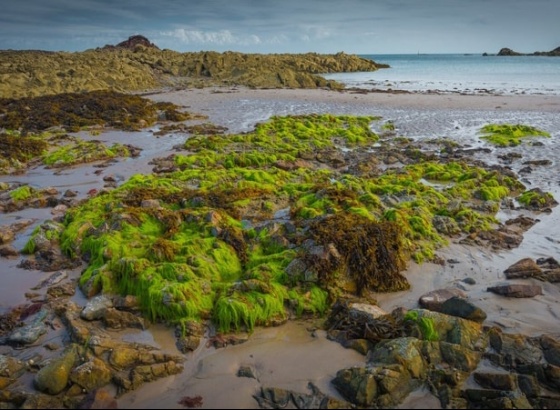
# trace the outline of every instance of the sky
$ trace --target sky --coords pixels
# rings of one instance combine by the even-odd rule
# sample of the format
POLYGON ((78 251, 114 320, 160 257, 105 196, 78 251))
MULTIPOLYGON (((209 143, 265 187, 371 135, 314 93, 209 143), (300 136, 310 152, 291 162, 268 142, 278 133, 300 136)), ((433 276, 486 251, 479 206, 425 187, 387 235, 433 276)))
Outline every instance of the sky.
POLYGON ((300 53, 304 52, 335 53, 341 51, 352 54, 449 53, 496 53, 504 46, 519 52, 549 51, 560 46, 560 0, 117 0, 0 0, 0 49, 33 49, 59 51, 79 51, 118 43, 133 35, 143 35, 160 48, 178 51, 238 51, 248 53, 300 53))

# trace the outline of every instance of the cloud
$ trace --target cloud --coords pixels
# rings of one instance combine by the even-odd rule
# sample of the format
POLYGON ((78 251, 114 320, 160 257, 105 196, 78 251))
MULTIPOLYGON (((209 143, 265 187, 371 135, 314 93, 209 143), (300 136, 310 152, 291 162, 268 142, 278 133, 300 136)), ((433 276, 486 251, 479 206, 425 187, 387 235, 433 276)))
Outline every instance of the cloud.
POLYGON ((172 37, 186 44, 219 45, 240 45, 244 46, 253 45, 258 45, 262 43, 261 38, 257 35, 253 34, 247 35, 235 35, 229 30, 210 31, 194 30, 182 28, 179 28, 172 31, 166 31, 158 33, 163 37, 172 37))

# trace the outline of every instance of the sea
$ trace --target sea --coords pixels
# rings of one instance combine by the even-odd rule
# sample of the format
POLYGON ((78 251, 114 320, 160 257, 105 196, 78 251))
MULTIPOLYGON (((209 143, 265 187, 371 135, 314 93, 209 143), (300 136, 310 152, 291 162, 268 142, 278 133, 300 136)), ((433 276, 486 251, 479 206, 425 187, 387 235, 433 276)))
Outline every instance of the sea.
POLYGON ((346 88, 357 88, 390 91, 400 90, 413 92, 428 93, 490 94, 505 95, 525 94, 560 95, 560 57, 532 56, 505 56, 474 54, 365 54, 359 56, 380 63, 387 64, 391 67, 371 72, 339 73, 322 75, 328 79, 332 79, 345 84, 346 88))

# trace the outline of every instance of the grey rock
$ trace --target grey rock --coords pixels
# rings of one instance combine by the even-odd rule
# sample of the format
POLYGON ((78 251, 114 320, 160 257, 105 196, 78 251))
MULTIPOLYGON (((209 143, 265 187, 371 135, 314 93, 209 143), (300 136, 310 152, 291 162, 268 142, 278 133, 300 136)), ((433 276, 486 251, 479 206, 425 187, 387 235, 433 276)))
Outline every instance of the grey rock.
POLYGON ((82 311, 80 315, 82 319, 91 321, 101 319, 105 316, 106 310, 113 307, 113 304, 111 299, 105 295, 98 295, 89 301, 82 311))

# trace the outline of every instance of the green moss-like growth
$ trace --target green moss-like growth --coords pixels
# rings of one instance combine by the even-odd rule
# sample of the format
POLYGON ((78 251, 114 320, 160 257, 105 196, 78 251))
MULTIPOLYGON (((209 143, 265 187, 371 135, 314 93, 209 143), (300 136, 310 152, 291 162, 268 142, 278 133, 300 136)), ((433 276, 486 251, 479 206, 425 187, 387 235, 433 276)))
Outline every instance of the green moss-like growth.
POLYGON ((521 144, 523 138, 538 136, 551 137, 550 133, 531 126, 520 124, 488 124, 479 131, 485 135, 480 138, 486 140, 495 145, 501 147, 516 146, 521 144))
POLYGON ((542 210, 551 208, 557 205, 558 203, 552 194, 547 192, 542 191, 540 188, 535 188, 524 192, 516 198, 521 204, 530 209, 535 210, 542 210))
POLYGON ((11 199, 15 201, 24 201, 32 197, 35 191, 36 190, 28 185, 23 185, 13 190, 9 193, 11 199))
POLYGON ((118 157, 125 157, 130 156, 130 152, 128 148, 120 144, 116 143, 109 148, 99 141, 86 141, 78 140, 51 151, 43 156, 43 163, 50 167, 63 167, 81 163, 86 163, 118 157))
POLYGON ((409 285, 401 274, 411 256, 418 262, 436 259, 436 250, 448 242, 444 232, 438 231, 435 215, 453 219, 454 234, 468 234, 491 229, 496 223, 495 215, 500 199, 520 194, 526 188, 512 177, 463 162, 426 161, 423 156, 412 156, 410 165, 400 168, 390 168, 379 174, 355 175, 339 165, 349 156, 379 148, 383 143, 369 127, 378 118, 313 114, 293 117, 274 117, 245 134, 193 136, 184 143, 190 154, 174 156, 179 171, 158 175, 136 175, 115 189, 97 196, 68 213, 60 245, 67 255, 84 257, 88 262, 79 283, 85 289, 139 296, 143 311, 150 319, 178 322, 211 318, 221 331, 238 330, 277 323, 289 316, 289 309, 296 314, 323 314, 337 295, 346 292, 390 291, 406 289, 409 285), (159 207, 141 207, 145 199, 158 199, 159 207))
POLYGON ((403 321, 410 321, 415 323, 418 327, 422 336, 423 340, 432 341, 439 341, 439 335, 435 327, 433 319, 428 317, 419 316, 418 311, 413 310, 406 313, 403 321))

